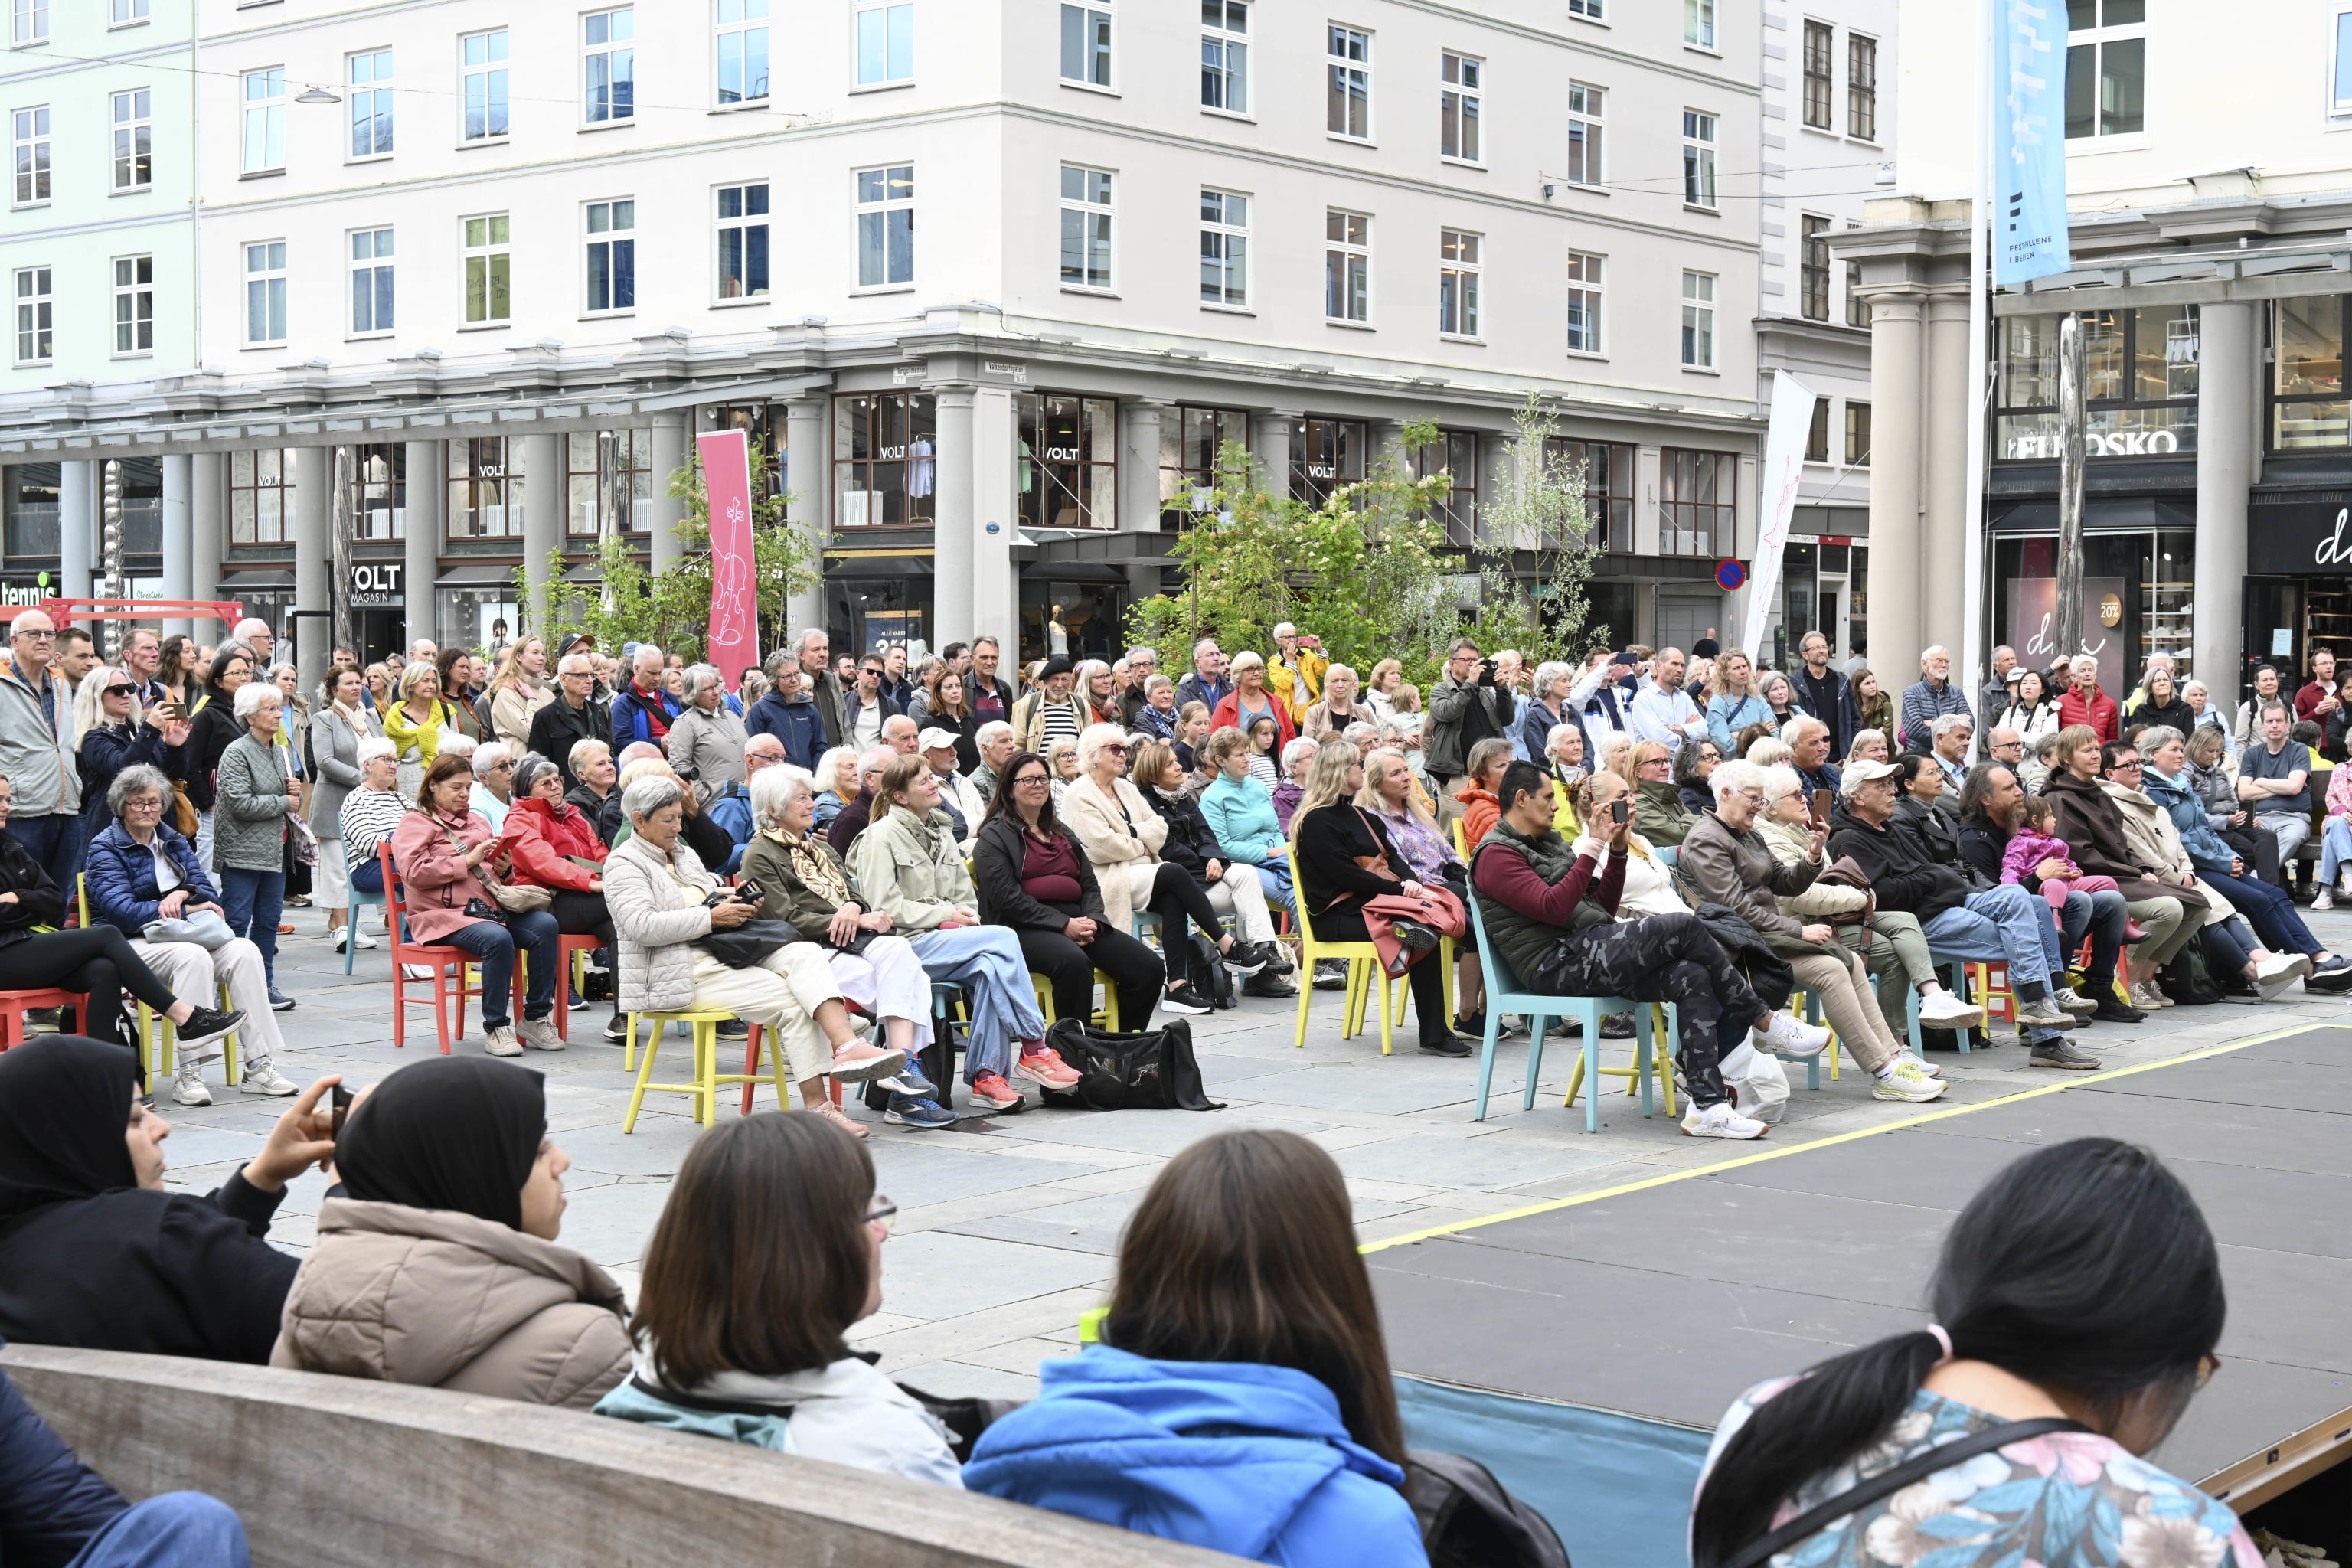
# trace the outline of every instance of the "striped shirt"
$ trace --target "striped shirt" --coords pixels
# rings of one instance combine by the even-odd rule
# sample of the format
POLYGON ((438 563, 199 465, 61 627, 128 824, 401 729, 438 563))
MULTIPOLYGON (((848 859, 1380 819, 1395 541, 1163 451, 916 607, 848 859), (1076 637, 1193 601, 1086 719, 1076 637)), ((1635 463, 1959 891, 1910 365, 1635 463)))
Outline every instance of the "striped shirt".
POLYGON ((379 845, 389 841, 409 807, 409 802, 396 790, 374 790, 362 787, 352 789, 342 805, 339 819, 348 868, 354 869, 376 860, 379 845))

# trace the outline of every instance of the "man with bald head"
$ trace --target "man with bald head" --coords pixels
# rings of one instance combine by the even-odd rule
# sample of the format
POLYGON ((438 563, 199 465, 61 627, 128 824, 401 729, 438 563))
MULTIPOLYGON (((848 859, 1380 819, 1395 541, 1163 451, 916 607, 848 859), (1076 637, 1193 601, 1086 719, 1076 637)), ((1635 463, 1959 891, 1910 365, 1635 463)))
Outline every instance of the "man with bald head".
POLYGON ((10 657, 0 668, 0 776, 9 780, 12 794, 6 830, 60 889, 71 889, 82 850, 79 814, 82 805, 70 689, 55 667, 56 628, 50 617, 37 609, 19 612, 9 626, 10 657))
POLYGON ((247 643, 254 651, 254 674, 258 677, 274 662, 275 635, 268 621, 258 617, 248 616, 237 622, 231 631, 231 639, 247 643))
POLYGON ((740 868, 741 855, 755 827, 748 789, 751 779, 765 768, 785 763, 788 760, 783 741, 773 732, 751 736, 745 744, 743 754, 744 777, 723 782, 702 812, 714 824, 725 830, 736 848, 725 866, 712 868, 719 875, 734 875, 740 868))
POLYGON ((860 787, 858 795, 838 813, 827 830, 828 842, 845 858, 851 844, 868 824, 876 794, 884 772, 903 754, 891 746, 882 745, 868 750, 860 758, 860 787))
POLYGON ((893 715, 884 720, 880 728, 880 742, 901 755, 912 754, 918 748, 919 727, 912 718, 902 713, 893 715))

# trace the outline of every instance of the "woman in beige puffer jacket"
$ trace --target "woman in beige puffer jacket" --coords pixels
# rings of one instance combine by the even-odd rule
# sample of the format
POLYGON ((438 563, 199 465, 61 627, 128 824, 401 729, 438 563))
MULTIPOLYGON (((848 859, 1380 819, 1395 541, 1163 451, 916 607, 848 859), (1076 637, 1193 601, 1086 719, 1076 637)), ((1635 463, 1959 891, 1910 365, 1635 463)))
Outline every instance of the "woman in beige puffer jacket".
POLYGON ((491 1058, 430 1058, 394 1074, 352 1109, 337 1141, 337 1167, 345 1194, 321 1204, 317 1241, 289 1292, 271 1365, 585 1409, 629 1374, 632 1352, 621 1289, 593 1260, 558 1244, 567 1160, 547 1137, 542 1075, 491 1058))

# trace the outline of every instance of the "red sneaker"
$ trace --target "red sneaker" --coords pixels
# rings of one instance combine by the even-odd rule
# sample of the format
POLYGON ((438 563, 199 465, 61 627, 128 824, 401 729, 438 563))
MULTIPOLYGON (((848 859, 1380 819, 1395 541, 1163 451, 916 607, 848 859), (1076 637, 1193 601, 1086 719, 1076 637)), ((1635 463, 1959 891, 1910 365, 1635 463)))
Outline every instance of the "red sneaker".
POLYGON ((1053 1048, 1042 1046, 1023 1049, 1015 1067, 1015 1076, 1047 1088, 1064 1089, 1075 1088, 1081 1080, 1081 1075, 1065 1062, 1053 1048))
POLYGON ((1022 1105, 1023 1098, 1001 1075, 992 1072, 982 1072, 977 1075, 970 1087, 971 1097, 977 1102, 991 1109, 1006 1110, 1022 1105))

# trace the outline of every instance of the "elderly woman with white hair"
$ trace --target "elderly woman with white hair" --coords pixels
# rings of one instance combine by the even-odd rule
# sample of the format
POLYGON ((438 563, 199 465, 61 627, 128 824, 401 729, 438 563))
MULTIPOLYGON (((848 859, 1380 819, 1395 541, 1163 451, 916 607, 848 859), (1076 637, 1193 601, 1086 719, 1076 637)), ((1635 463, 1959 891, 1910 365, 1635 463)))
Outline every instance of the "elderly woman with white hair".
POLYGON ((1175 739, 1180 712, 1176 699, 1176 684, 1165 674, 1155 672, 1143 681, 1144 702, 1133 713, 1133 729, 1150 738, 1171 741, 1175 739))
POLYGON ((286 882, 285 862, 289 818, 299 809, 300 782, 289 765, 289 751, 278 743, 283 722, 284 696, 275 686, 253 680, 237 690, 233 711, 246 731, 224 751, 215 775, 215 859, 221 873, 225 917, 234 935, 250 939, 263 956, 271 1009, 284 1012, 295 1005, 275 985, 274 966, 286 882))
POLYGON ((814 781, 806 772, 790 764, 768 767, 752 777, 750 790, 754 828, 741 864, 742 882, 760 890, 759 918, 786 921, 823 952, 834 981, 845 999, 881 1022, 887 1047, 904 1053, 905 1064, 887 1086, 885 1121, 925 1129, 951 1125, 957 1117, 940 1106, 917 1059, 933 1043, 931 983, 921 959, 904 936, 894 934, 892 914, 875 909, 841 856, 814 828, 814 781))
MULTIPOLYGON (((361 740, 356 752, 362 781, 350 791, 338 816, 341 848, 352 889, 373 898, 384 893, 378 849, 390 842, 411 802, 398 792, 395 743, 382 735, 361 740)), ((361 946, 373 947, 373 941, 362 938, 361 946)))
POLYGON ((744 754, 749 737, 743 720, 727 708, 722 672, 707 662, 688 667, 683 673, 683 710, 670 725, 666 742, 667 756, 682 778, 691 779, 698 805, 706 808, 726 784, 744 779, 744 754))
POLYGON ((1291 819, 1303 797, 1307 770, 1321 742, 1303 736, 1292 741, 1281 752, 1283 779, 1269 792, 1280 830, 1286 836, 1289 831, 1291 819))
POLYGON ((667 773, 648 773, 620 792, 632 831, 605 861, 604 887, 617 940, 617 1007, 624 1013, 715 1010, 762 1026, 783 1058, 803 1110, 825 1118, 861 1140, 867 1131, 831 1103, 824 1080, 861 1081, 894 1073, 906 1063, 901 1050, 874 1048, 856 1038, 821 944, 802 940, 776 948, 750 967, 731 968, 698 944, 715 932, 740 929, 755 917, 756 902, 730 895, 683 842, 685 787, 667 773))
POLYGON ((1297 731, 1286 702, 1266 685, 1267 667, 1263 656, 1246 649, 1234 656, 1229 665, 1234 686, 1215 706, 1211 720, 1211 731, 1234 726, 1247 731, 1259 718, 1273 718, 1277 727, 1276 752, 1297 736, 1297 731))
POLYGON ((1862 961, 1836 942, 1834 928, 1825 921, 1807 921, 1783 912, 1778 900, 1809 889, 1826 867, 1827 818, 1811 819, 1808 826, 1808 853, 1796 863, 1782 863, 1757 828, 1769 807, 1801 788, 1793 768, 1766 769, 1738 760, 1719 763, 1708 779, 1717 810, 1696 819, 1681 847, 1677 867, 1703 900, 1727 906, 1748 923, 1790 964, 1798 986, 1816 1000, 1847 1050, 1874 1079, 1874 1099, 1921 1103, 1940 1097, 1948 1087, 1898 1045, 1873 997, 1862 961))
POLYGON ((468 802, 469 809, 483 816, 495 835, 502 830, 512 802, 516 758, 509 745, 502 741, 488 741, 476 745, 470 753, 475 776, 468 802))

